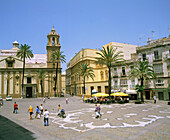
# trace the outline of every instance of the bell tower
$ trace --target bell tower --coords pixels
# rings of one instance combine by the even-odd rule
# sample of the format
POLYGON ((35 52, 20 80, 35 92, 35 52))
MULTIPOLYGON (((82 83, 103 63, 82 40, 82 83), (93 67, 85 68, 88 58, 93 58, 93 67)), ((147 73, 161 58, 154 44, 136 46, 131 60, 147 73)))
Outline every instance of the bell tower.
MULTIPOLYGON (((52 55, 53 51, 60 51, 61 46, 60 45, 59 38, 61 37, 55 32, 54 25, 51 31, 47 36, 48 42, 46 47, 47 53, 47 68, 55 68, 55 63, 57 63, 52 60, 52 55)), ((60 68, 61 67, 59 62, 59 67, 57 68, 60 68)))

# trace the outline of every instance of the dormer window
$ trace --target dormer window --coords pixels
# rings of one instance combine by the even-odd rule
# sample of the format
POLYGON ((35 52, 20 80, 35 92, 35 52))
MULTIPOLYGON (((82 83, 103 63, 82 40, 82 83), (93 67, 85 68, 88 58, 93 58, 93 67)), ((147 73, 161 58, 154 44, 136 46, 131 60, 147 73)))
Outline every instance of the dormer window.
POLYGON ((31 83, 31 77, 27 77, 27 83, 31 83))
POLYGON ((142 54, 143 60, 144 62, 146 59, 146 54, 142 54))
POLYGON ((13 68, 13 65, 15 61, 12 57, 10 57, 6 59, 6 67, 9 68, 13 68))
POLYGON ((123 75, 127 74, 125 72, 125 67, 122 67, 122 75, 123 75))
POLYGON ((13 67, 13 62, 8 62, 8 67, 12 67, 11 68, 13 67))
POLYGON ((154 51, 154 56, 155 60, 159 59, 159 56, 158 51, 154 51))

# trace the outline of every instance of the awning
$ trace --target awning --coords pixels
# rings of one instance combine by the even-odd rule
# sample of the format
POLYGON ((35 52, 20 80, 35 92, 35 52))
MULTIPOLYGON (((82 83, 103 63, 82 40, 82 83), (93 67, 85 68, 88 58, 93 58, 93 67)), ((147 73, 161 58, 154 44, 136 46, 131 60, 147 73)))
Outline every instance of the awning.
POLYGON ((136 90, 131 90, 129 89, 125 91, 127 92, 125 93, 130 94, 137 94, 136 90))
POLYGON ((95 89, 93 89, 91 93, 96 93, 99 92, 95 89))

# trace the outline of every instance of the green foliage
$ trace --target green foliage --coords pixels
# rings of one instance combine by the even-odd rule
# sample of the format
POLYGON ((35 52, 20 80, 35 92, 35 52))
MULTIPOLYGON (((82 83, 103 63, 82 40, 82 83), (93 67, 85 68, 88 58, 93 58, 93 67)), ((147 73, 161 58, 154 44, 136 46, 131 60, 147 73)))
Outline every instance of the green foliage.
POLYGON ((23 59, 27 58, 31 59, 33 56, 32 50, 29 49, 32 47, 25 44, 24 45, 20 44, 22 45, 18 48, 21 50, 18 51, 16 56, 19 58, 23 59))
POLYGON ((141 104, 143 102, 141 100, 137 100, 136 99, 135 104, 141 104))
POLYGON ((90 77, 93 81, 95 76, 94 73, 94 72, 91 66, 90 68, 89 65, 90 64, 84 63, 82 65, 81 63, 78 67, 77 72, 78 75, 83 77, 84 91, 83 91, 85 95, 85 80, 86 76, 88 79, 90 77))
POLYGON ((23 68, 22 83, 22 98, 24 95, 24 85, 23 87, 24 83, 24 77, 25 63, 25 59, 27 58, 31 59, 33 56, 32 50, 29 49, 32 47, 25 44, 24 45, 20 44, 22 45, 19 47, 20 51, 19 49, 16 56, 21 59, 23 60, 23 68))
POLYGON ((53 53, 51 55, 51 59, 53 62, 57 62, 66 63, 66 58, 64 57, 66 57, 63 53, 65 52, 61 51, 61 52, 57 50, 58 51, 53 51, 53 53))
POLYGON ((138 61, 138 63, 133 65, 134 67, 130 72, 129 78, 130 76, 130 78, 134 78, 136 77, 141 80, 141 79, 146 80, 150 80, 152 78, 156 79, 154 78, 156 78, 156 74, 154 73, 153 68, 151 65, 150 66, 148 61, 138 61))
POLYGON ((100 52, 95 52, 100 56, 96 58, 98 60, 97 63, 102 65, 106 65, 108 68, 112 66, 113 64, 114 63, 119 62, 119 61, 124 59, 121 57, 121 55, 122 51, 117 51, 117 49, 112 47, 107 46, 107 48, 103 47, 102 51, 101 48, 100 50, 99 48, 100 52))
POLYGON ((80 69, 77 69, 78 73, 78 75, 84 77, 82 78, 86 77, 89 78, 90 77, 93 81, 95 76, 94 73, 94 72, 92 68, 93 67, 89 67, 89 64, 84 63, 82 64, 81 64, 77 67, 80 69))
POLYGON ((150 66, 148 61, 143 61, 139 60, 137 64, 134 64, 134 68, 132 69, 131 69, 129 77, 132 78, 137 78, 139 79, 141 83, 140 85, 136 85, 136 90, 139 92, 141 92, 141 98, 142 102, 144 102, 143 95, 144 86, 144 82, 145 80, 149 80, 153 78, 154 79, 156 78, 156 74, 154 73, 153 68, 151 65, 150 66))
POLYGON ((121 53, 122 53, 121 51, 117 51, 117 49, 112 47, 107 46, 107 48, 103 47, 103 49, 96 53, 100 56, 96 58, 97 60, 97 64, 106 65, 108 67, 109 71, 109 78, 108 82, 109 92, 109 97, 111 93, 111 68, 114 63, 117 63, 121 61, 122 60, 124 59, 121 57, 121 53))
POLYGON ((139 92, 143 92, 144 88, 144 87, 138 84, 137 84, 135 88, 135 89, 139 94, 139 92))
POLYGON ((66 64, 66 58, 64 57, 66 57, 63 53, 65 52, 61 51, 61 53, 58 49, 57 51, 53 51, 53 53, 51 55, 51 61, 52 59, 53 63, 57 63, 56 70, 56 74, 55 83, 54 90, 55 94, 54 92, 55 95, 54 95, 56 98, 56 91, 57 77, 58 69, 58 65, 61 61, 61 63, 65 62, 66 64))

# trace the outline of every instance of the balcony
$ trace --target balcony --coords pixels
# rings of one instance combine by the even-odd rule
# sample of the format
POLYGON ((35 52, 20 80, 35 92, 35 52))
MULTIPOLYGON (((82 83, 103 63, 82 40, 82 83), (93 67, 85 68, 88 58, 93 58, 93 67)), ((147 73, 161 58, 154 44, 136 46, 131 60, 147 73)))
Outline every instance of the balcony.
POLYGON ((164 83, 155 83, 155 86, 158 87, 163 87, 164 85, 164 83))
POLYGON ((155 74, 158 76, 163 76, 164 74, 164 72, 156 72, 155 74))
POLYGON ((118 78, 118 75, 116 74, 114 74, 113 78, 118 78))
POLYGON ((162 56, 157 57, 159 58, 155 58, 154 56, 153 61, 154 62, 162 61, 162 56))
POLYGON ((126 84, 121 84, 120 87, 128 87, 128 85, 126 84))
POLYGON ((121 73, 121 77, 126 77, 126 73, 121 73))

